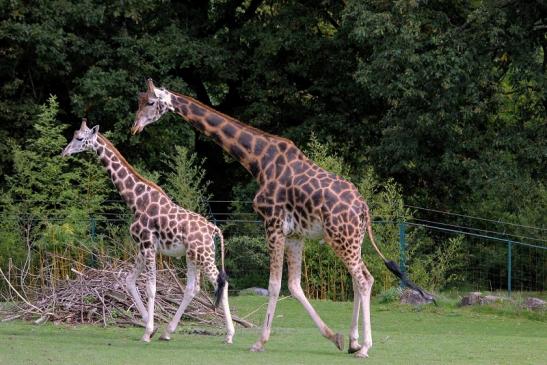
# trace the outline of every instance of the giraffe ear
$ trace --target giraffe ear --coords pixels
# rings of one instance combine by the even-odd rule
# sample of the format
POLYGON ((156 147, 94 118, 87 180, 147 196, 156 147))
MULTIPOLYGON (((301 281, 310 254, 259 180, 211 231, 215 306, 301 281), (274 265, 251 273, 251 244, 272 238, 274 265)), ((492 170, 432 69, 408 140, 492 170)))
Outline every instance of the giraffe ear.
POLYGON ((92 133, 93 134, 97 134, 98 130, 99 132, 99 127, 101 126, 97 125, 95 126, 91 129, 92 133))

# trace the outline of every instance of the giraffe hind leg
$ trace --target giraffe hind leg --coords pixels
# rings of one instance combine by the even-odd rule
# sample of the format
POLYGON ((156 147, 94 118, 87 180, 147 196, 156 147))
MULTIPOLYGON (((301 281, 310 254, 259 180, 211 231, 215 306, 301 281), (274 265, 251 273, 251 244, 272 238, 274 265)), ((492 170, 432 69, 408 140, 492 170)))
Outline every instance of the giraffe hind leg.
POLYGON ((148 316, 145 329, 145 332, 142 338, 143 342, 149 342, 155 333, 157 329, 154 328, 154 309, 156 290, 156 253, 154 249, 144 250, 145 263, 147 280, 146 287, 146 291, 148 298, 148 316))
POLYGON ((233 344, 233 337, 235 333, 235 329, 233 323, 229 306, 228 297, 228 282, 226 281, 222 291, 221 306, 222 306, 225 319, 227 334, 226 332, 225 343, 228 344, 233 344))
POLYGON ((352 277, 354 297, 352 321, 350 329, 349 340, 349 344, 348 353, 352 354, 362 349, 358 342, 359 336, 358 332, 359 328, 358 324, 359 318, 361 300, 360 298, 359 289, 354 279, 352 277))
POLYGON ((195 264, 190 260, 187 259, 187 279, 186 286, 183 298, 180 305, 172 319, 166 327, 164 332, 160 338, 160 340, 170 341, 171 335, 176 329, 180 321, 180 320, 186 309, 195 296, 199 293, 200 289, 199 284, 199 269, 197 269, 195 264))
POLYGON ((363 316, 362 320, 363 330, 363 343, 360 348, 355 352, 355 356, 362 358, 368 357, 368 352, 372 345, 372 337, 370 315, 370 298, 372 286, 374 282, 374 279, 364 264, 361 258, 359 258, 359 262, 350 270, 352 277, 355 281, 355 285, 359 291, 353 295, 358 295, 361 301, 363 316))
POLYGON ((212 261, 205 264, 204 270, 207 278, 213 286, 218 297, 218 301, 221 306, 222 307, 225 321, 226 329, 225 344, 232 344, 235 331, 229 306, 228 297, 228 282, 225 277, 221 279, 221 274, 213 262, 212 261), (218 284, 223 280, 223 285, 221 286, 218 284))

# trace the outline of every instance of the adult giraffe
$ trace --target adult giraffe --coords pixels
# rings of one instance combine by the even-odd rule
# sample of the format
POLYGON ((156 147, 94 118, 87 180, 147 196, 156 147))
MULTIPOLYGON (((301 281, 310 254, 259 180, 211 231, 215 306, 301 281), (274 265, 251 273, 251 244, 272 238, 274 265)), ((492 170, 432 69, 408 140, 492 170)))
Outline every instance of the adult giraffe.
POLYGON ((387 260, 376 246, 371 227, 371 220, 367 204, 352 184, 340 177, 326 171, 309 160, 290 140, 266 133, 229 117, 194 99, 162 88, 156 88, 151 79, 147 79, 147 92, 139 94, 139 106, 132 130, 133 134, 141 132, 145 126, 156 121, 164 114, 169 111, 179 114, 200 132, 208 136, 243 165, 261 185, 253 201, 253 209, 264 219, 270 257, 269 302, 261 336, 250 351, 262 351, 269 338, 277 300, 280 290, 284 250, 287 250, 289 291, 305 308, 319 329, 322 335, 332 341, 341 351, 344 347, 342 334, 334 332, 323 322, 305 296, 301 286, 301 269, 303 238, 323 238, 344 263, 352 276, 354 292, 353 316, 349 336, 349 351, 359 357, 367 357, 372 344, 370 317, 370 295, 374 279, 363 262, 361 254, 361 244, 367 229, 373 247, 389 269, 428 299, 433 298, 404 277, 396 264, 387 260), (363 313, 363 345, 358 344, 358 321, 361 304, 363 313))

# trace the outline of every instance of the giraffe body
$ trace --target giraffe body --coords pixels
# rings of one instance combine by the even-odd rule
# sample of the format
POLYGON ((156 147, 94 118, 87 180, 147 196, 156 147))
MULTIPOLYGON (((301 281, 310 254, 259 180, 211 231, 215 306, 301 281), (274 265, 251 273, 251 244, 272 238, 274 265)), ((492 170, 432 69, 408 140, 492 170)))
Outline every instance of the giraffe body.
POLYGON ((148 342, 155 331, 153 314, 154 310, 156 266, 155 261, 157 253, 175 257, 186 256, 187 266, 187 284, 182 303, 161 338, 167 340, 176 328, 184 311, 193 298, 199 291, 199 277, 201 270, 217 290, 217 302, 222 302, 227 327, 226 342, 231 343, 234 333, 234 329, 228 304, 227 293, 228 284, 225 280, 223 257, 224 246, 222 233, 220 229, 198 214, 187 210, 174 203, 160 187, 139 175, 110 142, 98 132, 98 125, 90 130, 83 121, 80 130, 76 131, 73 139, 63 152, 63 156, 87 150, 95 151, 117 189, 133 213, 134 218, 130 228, 131 237, 140 246, 134 270, 126 276, 126 284, 146 325, 143 341, 148 342), (136 287, 136 279, 144 271, 147 277, 146 293, 148 297, 148 306, 145 306, 136 287), (222 264, 222 273, 215 266, 215 236, 219 236, 221 242, 222 264))
POLYGON ((361 244, 367 231, 374 248, 389 269, 397 275, 403 277, 395 263, 386 260, 376 245, 372 231, 368 206, 353 184, 321 168, 307 158, 290 140, 269 134, 242 123, 207 106, 192 98, 163 89, 157 89, 149 79, 147 92, 139 95, 139 106, 132 132, 137 134, 147 125, 154 122, 169 110, 179 114, 200 132, 208 136, 237 160, 255 177, 259 184, 259 189, 253 200, 253 208, 264 220, 270 256, 269 302, 261 336, 252 347, 251 351, 262 351, 269 338, 280 288, 284 253, 286 253, 288 265, 288 285, 291 293, 304 307, 323 335, 334 343, 339 349, 343 350, 343 336, 332 331, 321 319, 305 296, 301 286, 301 267, 304 238, 323 239, 344 263, 352 277, 354 293, 354 307, 349 336, 350 342, 348 351, 359 357, 367 357, 372 344, 370 317, 370 295, 374 279, 362 261, 361 244), (364 343, 358 344, 358 324, 361 311, 364 343))

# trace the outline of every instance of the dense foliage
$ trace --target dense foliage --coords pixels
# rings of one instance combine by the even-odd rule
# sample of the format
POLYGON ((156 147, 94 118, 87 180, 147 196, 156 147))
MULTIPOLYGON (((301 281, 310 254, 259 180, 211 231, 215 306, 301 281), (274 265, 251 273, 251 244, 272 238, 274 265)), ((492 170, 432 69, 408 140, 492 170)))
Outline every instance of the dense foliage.
POLYGON ((104 217, 105 210, 103 203, 112 189, 100 165, 86 157, 75 160, 60 157, 60 152, 67 143, 61 132, 68 126, 57 122, 58 103, 54 97, 50 97, 47 104, 39 108, 39 115, 34 120, 32 127, 36 132, 36 137, 29 138, 24 146, 13 145, 14 173, 6 178, 6 188, 2 195, 2 223, 0 227, 0 265, 5 266, 9 258, 14 258, 14 265, 31 265, 32 251, 40 254, 40 267, 50 260, 54 261, 56 274, 62 275, 70 272, 69 263, 65 261, 55 262, 58 254, 71 258, 74 246, 82 245, 91 249, 94 244, 89 230, 92 217, 104 217))
MULTIPOLYGON (((102 128, 133 165, 150 172, 180 201, 204 213, 203 196, 223 200, 250 200, 255 185, 244 169, 175 116, 169 116, 137 137, 130 137, 129 130, 136 107, 136 95, 147 77, 155 78, 156 83, 189 95, 258 128, 293 139, 304 147, 314 132, 309 156, 351 179, 369 201, 377 218, 396 213, 398 219, 412 217, 437 219, 435 212, 407 210, 402 203, 431 208, 502 220, 527 226, 544 226, 547 209, 546 175, 547 107, 547 6, 544 1, 478 0, 396 0, 301 1, 235 0, 177 1, 129 0, 116 2, 95 0, 77 1, 58 0, 29 2, 0 0, 0 182, 5 209, 29 212, 34 218, 59 208, 64 222, 74 214, 85 220, 90 214, 123 214, 119 206, 104 207, 104 201, 118 198, 93 160, 79 159, 80 170, 69 169, 55 157, 83 115, 102 128), (47 206, 21 206, 16 200, 51 199, 47 206), (51 122, 56 118, 70 128, 51 122)), ((456 238, 441 252, 434 247, 439 238, 421 236, 421 253, 444 255, 463 244, 456 238)), ((227 228, 228 235, 247 235, 237 243, 256 242, 256 225, 231 224, 227 228)), ((53 222, 41 222, 31 240, 38 242, 45 232, 65 232, 53 222)), ((121 227, 103 225, 101 234, 106 237, 121 237, 121 227)), ((396 231, 378 229, 377 235, 395 246, 396 231)), ((218 209, 246 213, 250 207, 235 204, 218 209)), ((508 226, 508 232, 528 237, 530 233, 517 226, 508 226)), ((439 275, 435 286, 447 285, 447 276, 439 275)), ((69 233, 81 236, 87 228, 77 227, 69 233)), ((425 273, 432 262, 421 261, 425 273)), ((4 242, 0 252, 9 252, 4 242)), ((11 224, 3 219, 0 228, 11 224)), ((542 239, 540 231, 531 238, 542 239)), ((11 250, 28 250, 15 245, 11 250)), ((397 247, 385 249, 396 254, 397 247)))

